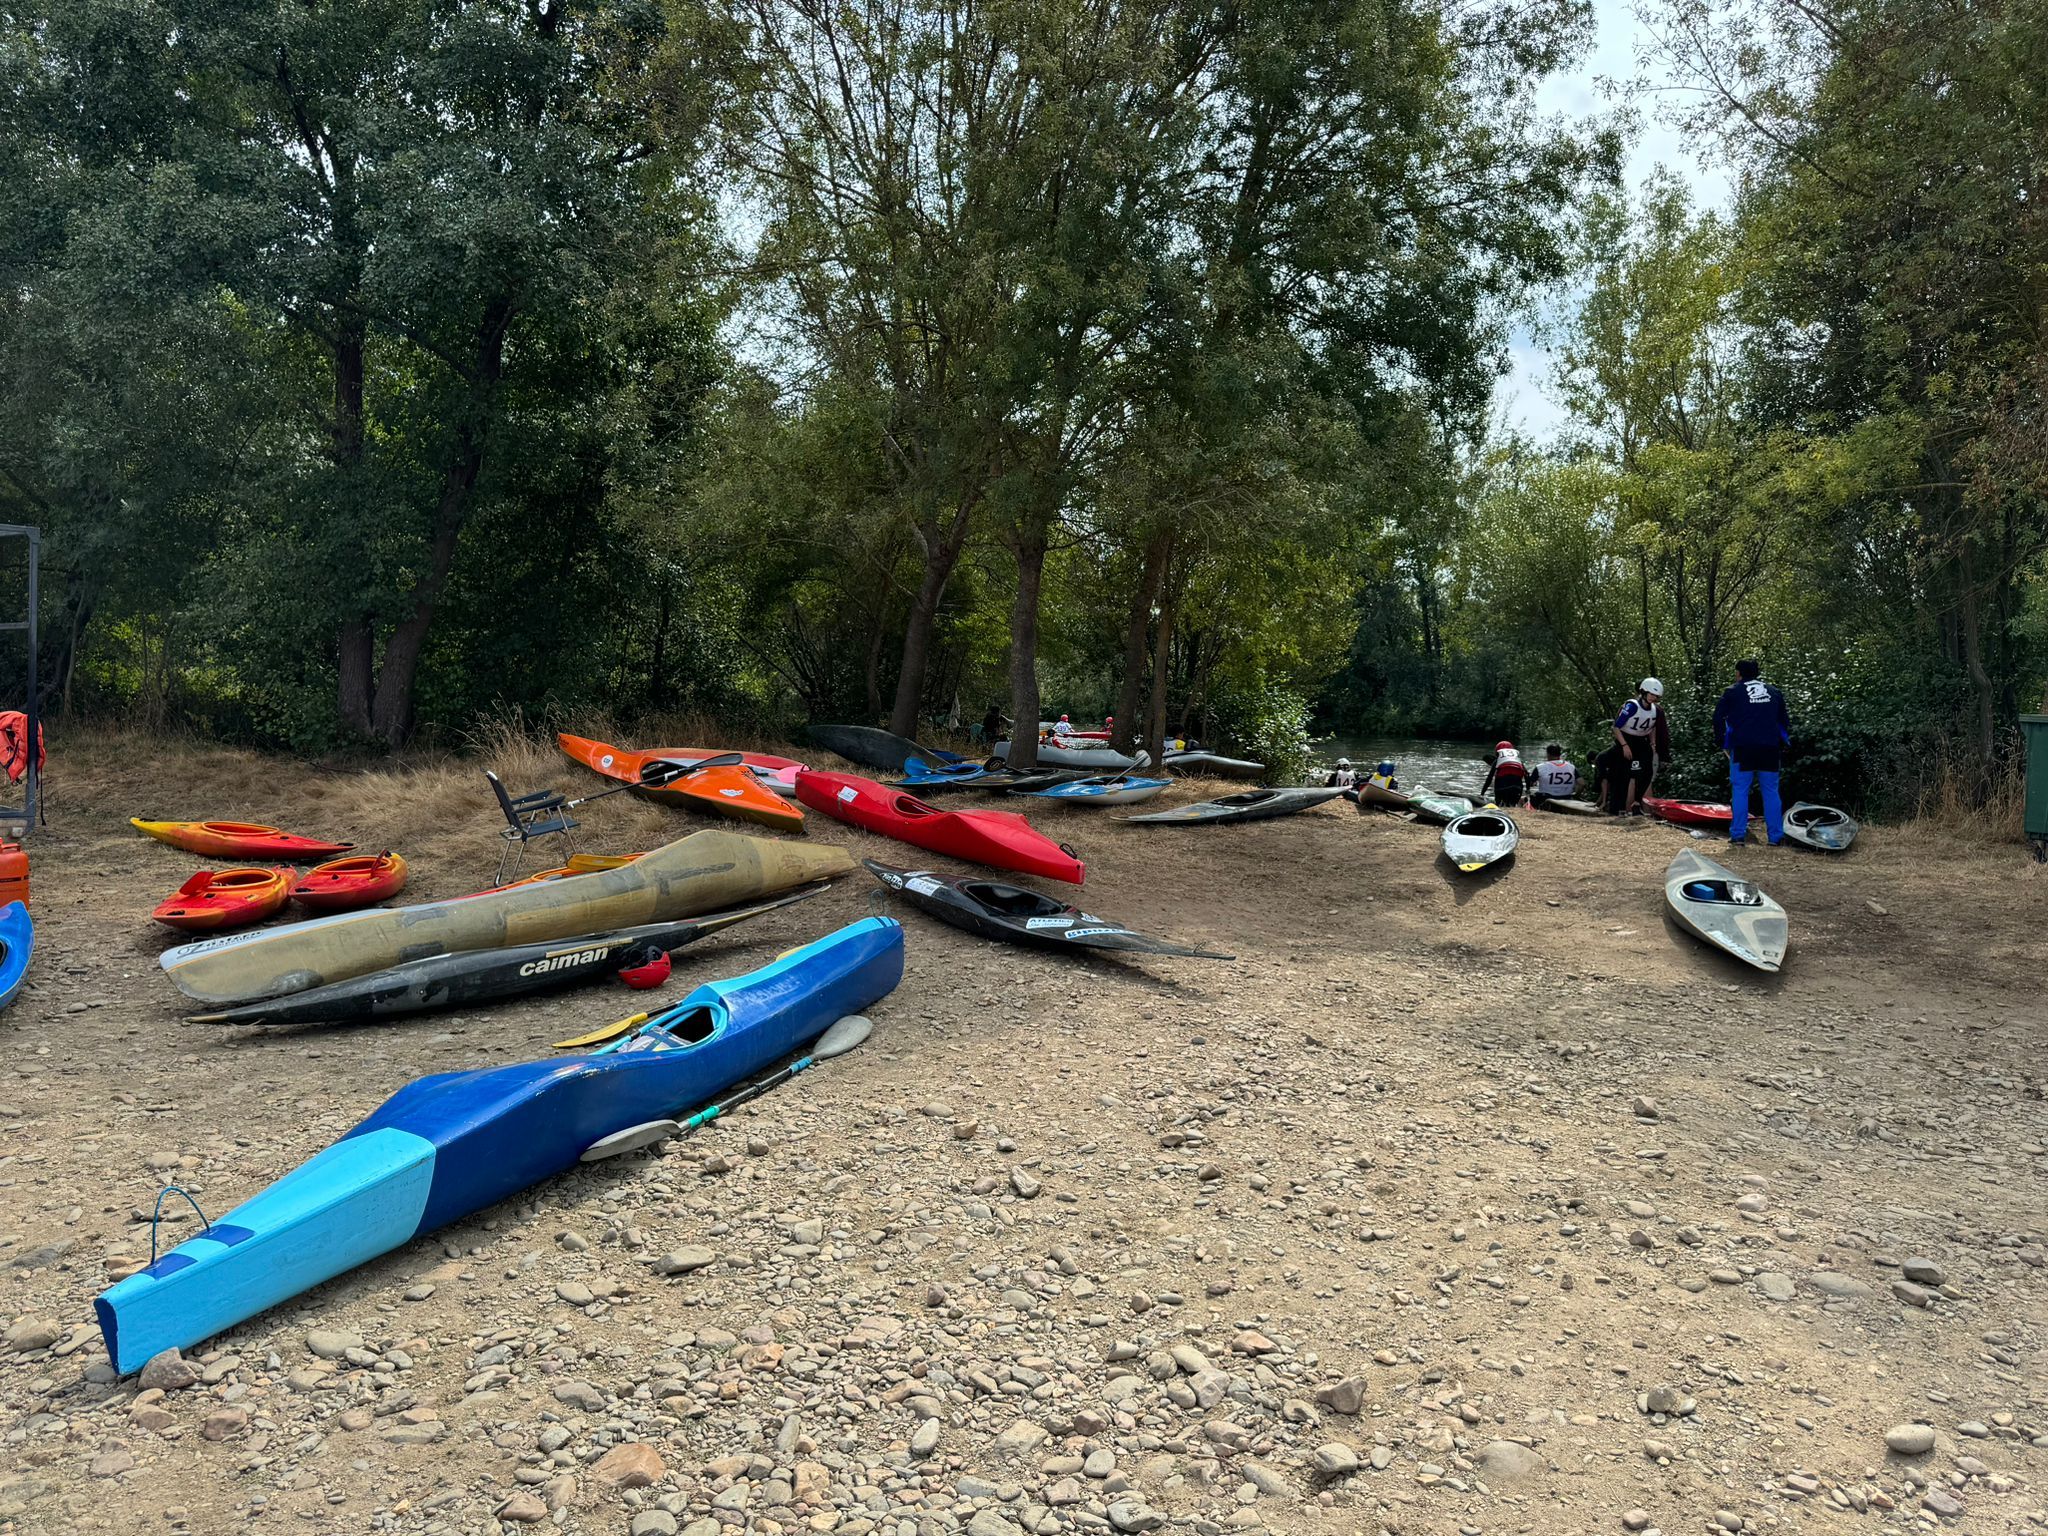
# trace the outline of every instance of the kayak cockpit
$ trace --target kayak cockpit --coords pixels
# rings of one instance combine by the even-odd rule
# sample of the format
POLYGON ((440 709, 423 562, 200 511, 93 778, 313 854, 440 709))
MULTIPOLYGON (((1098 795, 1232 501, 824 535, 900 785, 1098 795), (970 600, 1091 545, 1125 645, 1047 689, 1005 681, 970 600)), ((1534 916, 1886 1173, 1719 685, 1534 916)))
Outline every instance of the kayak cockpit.
POLYGON ((1068 909, 1058 902, 1037 893, 995 882, 971 881, 962 883, 959 888, 977 902, 994 911, 1013 917, 1063 916, 1068 909))
POLYGON ((1766 903, 1761 891, 1747 882, 1700 879, 1689 881, 1681 888, 1681 893, 1687 900, 1704 903, 1758 907, 1766 903))

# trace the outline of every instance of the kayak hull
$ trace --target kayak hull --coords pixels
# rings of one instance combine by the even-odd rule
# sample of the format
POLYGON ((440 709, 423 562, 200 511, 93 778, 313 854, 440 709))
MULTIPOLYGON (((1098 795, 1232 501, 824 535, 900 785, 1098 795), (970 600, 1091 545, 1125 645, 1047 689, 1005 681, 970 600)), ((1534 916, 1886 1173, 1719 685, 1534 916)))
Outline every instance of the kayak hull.
POLYGON ((1164 767, 1168 771, 1179 775, 1213 777, 1251 781, 1262 779, 1267 773, 1266 765, 1253 761, 1230 758, 1214 753, 1199 751, 1169 752, 1164 753, 1164 767))
POLYGON ((306 990, 430 956, 554 940, 722 910, 852 871, 853 859, 842 849, 705 829, 623 865, 566 879, 413 906, 377 909, 309 920, 245 936, 231 936, 172 948, 159 961, 175 986, 199 1003, 227 1007, 306 990))
POLYGON ((628 749, 567 733, 558 733, 557 742, 565 755, 602 776, 620 782, 638 785, 644 768, 651 763, 694 763, 718 756, 739 756, 741 763, 761 784, 784 796, 793 795, 795 773, 805 766, 798 761, 774 755, 746 752, 732 753, 719 749, 695 747, 628 749))
POLYGON ((474 1007, 617 977, 621 970, 661 954, 668 955, 707 935, 820 893, 821 886, 732 911, 536 944, 429 957, 326 986, 221 1011, 189 1015, 186 1022, 239 1026, 284 1026, 344 1022, 381 1022, 449 1008, 474 1007))
POLYGON ((806 736, 813 743, 853 763, 884 771, 901 771, 912 756, 920 757, 929 763, 951 763, 963 761, 958 755, 926 747, 910 739, 878 728, 838 724, 814 724, 806 727, 806 736))
POLYGON ((32 958, 34 943, 33 921, 26 905, 18 900, 0 907, 0 1010, 10 1005, 22 987, 32 958))
MULTIPOLYGON (((1037 745, 1035 766, 1072 768, 1095 772, 1106 770, 1123 770, 1138 766, 1138 758, 1116 751, 1104 745, 1064 746, 1045 740, 1037 745)), ((998 758, 1008 761, 1012 743, 1006 740, 995 743, 993 751, 998 758)))
POLYGON ((301 837, 266 825, 224 821, 153 821, 131 817, 131 825, 153 839, 202 856, 231 860, 279 859, 296 863, 329 859, 353 850, 353 843, 336 843, 301 837))
POLYGON ((1725 804, 1681 801, 1646 797, 1640 802, 1649 813, 1672 825, 1726 832, 1732 824, 1733 809, 1725 804))
POLYGON ((1170 781, 1132 776, 1127 774, 1079 779, 1027 792, 1033 797, 1064 805, 1094 807, 1140 803, 1152 799, 1169 787, 1170 781))
POLYGON ((1472 813, 1474 807, 1471 801, 1461 796, 1439 795, 1423 790, 1418 790, 1409 796, 1409 809, 1416 820, 1434 824, 1447 825, 1461 816, 1472 813))
POLYGON ((1220 799, 1122 819, 1129 824, 1196 825, 1267 820, 1292 815, 1343 797, 1345 790, 1337 787, 1305 787, 1249 791, 1220 799))
POLYGON ((1444 826, 1441 836, 1442 853, 1462 874, 1478 872, 1512 857, 1517 850, 1519 831, 1513 820, 1497 812, 1479 811, 1464 814, 1444 826))
POLYGON ((1085 866, 1072 851, 1037 832, 1023 816, 1008 812, 940 810, 908 794, 857 776, 808 771, 798 776, 797 797, 804 804, 847 823, 930 851, 997 868, 1082 884, 1085 866))
POLYGON ((315 912, 345 912, 373 905, 396 895, 405 887, 409 869, 403 857, 388 852, 377 855, 349 857, 317 865, 292 884, 291 900, 315 912))
POLYGON ((1784 835, 1789 840, 1823 852, 1843 852, 1852 844, 1860 829, 1857 821, 1837 809, 1805 802, 1794 803, 1784 814, 1784 835))
POLYGON ((862 863, 882 885, 932 917, 980 937, 1052 950, 1142 953, 1196 958, 1231 959, 1235 957, 1157 940, 1035 892, 997 881, 952 877, 934 871, 899 869, 866 859, 862 863))
POLYGON ((1784 908, 1755 886, 1689 847, 1681 851, 1668 868, 1666 878, 1667 906, 1676 924, 1706 943, 1766 973, 1779 971, 1789 947, 1789 923, 1784 908))
POLYGON ((1407 810, 1411 808, 1410 795, 1373 783, 1361 783, 1356 786, 1355 799, 1361 812, 1371 808, 1390 810, 1407 810))
POLYGON ((164 1348, 186 1348, 438 1227, 480 1210, 574 1165, 584 1151, 607 1136, 698 1104, 798 1050, 843 1016, 861 1011, 894 990, 902 973, 902 929, 888 918, 870 918, 804 947, 751 974, 701 987, 617 1046, 597 1053, 423 1077, 401 1089, 332 1146, 99 1297, 94 1306, 110 1358, 120 1373, 133 1372, 164 1348))

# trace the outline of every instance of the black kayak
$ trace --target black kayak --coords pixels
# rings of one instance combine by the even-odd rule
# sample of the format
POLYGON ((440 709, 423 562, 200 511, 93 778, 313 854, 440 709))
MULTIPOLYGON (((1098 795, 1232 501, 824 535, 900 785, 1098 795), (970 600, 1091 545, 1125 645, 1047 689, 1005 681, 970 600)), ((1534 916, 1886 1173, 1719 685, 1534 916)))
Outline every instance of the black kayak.
POLYGON ((1346 791, 1337 787, 1298 787, 1248 791, 1166 811, 1121 818, 1131 824, 1197 824, 1256 821, 1294 814, 1342 797, 1346 791))
POLYGON ((869 859, 862 864, 884 885, 921 910, 953 926, 985 938, 1063 950, 1086 949, 1232 960, 1235 956, 1187 947, 1148 937, 1041 894, 993 879, 948 876, 929 870, 901 870, 869 859))
POLYGON ((454 1007, 479 1005, 612 977, 724 928, 819 894, 827 887, 818 885, 749 907, 576 938, 434 956, 317 988, 223 1011, 189 1016, 186 1022, 231 1025, 283 1026, 314 1023, 383 1020, 454 1007))
POLYGON ((886 771, 904 771, 908 758, 917 757, 940 767, 961 762, 958 755, 923 746, 910 739, 879 728, 842 724, 812 724, 805 729, 808 740, 856 764, 886 771))

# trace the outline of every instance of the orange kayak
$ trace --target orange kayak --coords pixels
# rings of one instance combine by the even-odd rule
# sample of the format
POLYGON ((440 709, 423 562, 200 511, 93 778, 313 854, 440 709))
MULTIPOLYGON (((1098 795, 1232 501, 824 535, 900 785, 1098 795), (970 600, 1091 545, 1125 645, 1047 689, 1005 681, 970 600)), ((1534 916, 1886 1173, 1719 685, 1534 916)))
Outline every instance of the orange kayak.
POLYGON ((397 894, 406 884, 409 869, 403 857, 387 852, 374 855, 357 855, 322 863, 300 877, 290 892, 291 899, 313 911, 342 912, 369 906, 397 894))
POLYGON ((615 868, 630 863, 643 855, 637 853, 625 855, 573 854, 566 865, 535 872, 493 890, 502 890, 615 868))
POLYGON ((640 750, 622 748, 561 732, 557 740, 565 754, 607 778, 638 784, 643 767, 651 762, 691 763, 719 756, 738 756, 742 765, 760 781, 786 798, 794 797, 795 776, 806 766, 795 760, 774 755, 703 747, 664 747, 640 750))
POLYGON ((154 920, 176 929, 199 932, 223 930, 245 926, 273 915, 282 908, 290 891, 291 871, 284 869, 240 868, 217 872, 199 871, 153 911, 154 920))
POLYGON ((209 857, 309 861, 325 859, 349 852, 354 844, 329 842, 290 834, 271 826, 230 821, 150 821, 133 817, 130 824, 148 836, 169 845, 209 857))
POLYGON ((601 775, 637 786, 633 792, 650 800, 713 813, 766 826, 794 830, 803 825, 803 812, 771 789, 757 775, 757 770, 746 765, 693 768, 663 783, 649 784, 644 781, 676 766, 701 761, 708 755, 695 751, 673 754, 665 752, 636 752, 565 734, 557 737, 566 753, 601 775))

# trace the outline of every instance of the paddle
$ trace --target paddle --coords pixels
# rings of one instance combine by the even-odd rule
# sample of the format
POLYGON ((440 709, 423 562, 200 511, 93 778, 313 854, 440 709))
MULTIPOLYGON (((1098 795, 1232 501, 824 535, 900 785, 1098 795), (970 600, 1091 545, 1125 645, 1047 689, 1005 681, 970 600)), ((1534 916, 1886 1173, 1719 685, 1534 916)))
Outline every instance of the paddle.
POLYGON ((872 1033, 872 1022, 863 1015, 851 1015, 839 1020, 820 1037, 809 1052, 766 1077, 745 1087, 723 1103, 711 1105, 681 1121, 665 1119, 642 1123, 608 1135, 584 1150, 578 1161, 590 1162, 626 1153, 695 1129, 760 1096, 820 1062, 846 1054, 861 1045, 872 1033))
POLYGON ((602 790, 592 795, 567 801, 568 807, 579 807, 609 795, 636 788, 658 789, 670 786, 683 777, 710 768, 743 766, 745 754, 732 752, 690 762, 667 759, 658 759, 643 766, 636 781, 624 783, 602 790))

